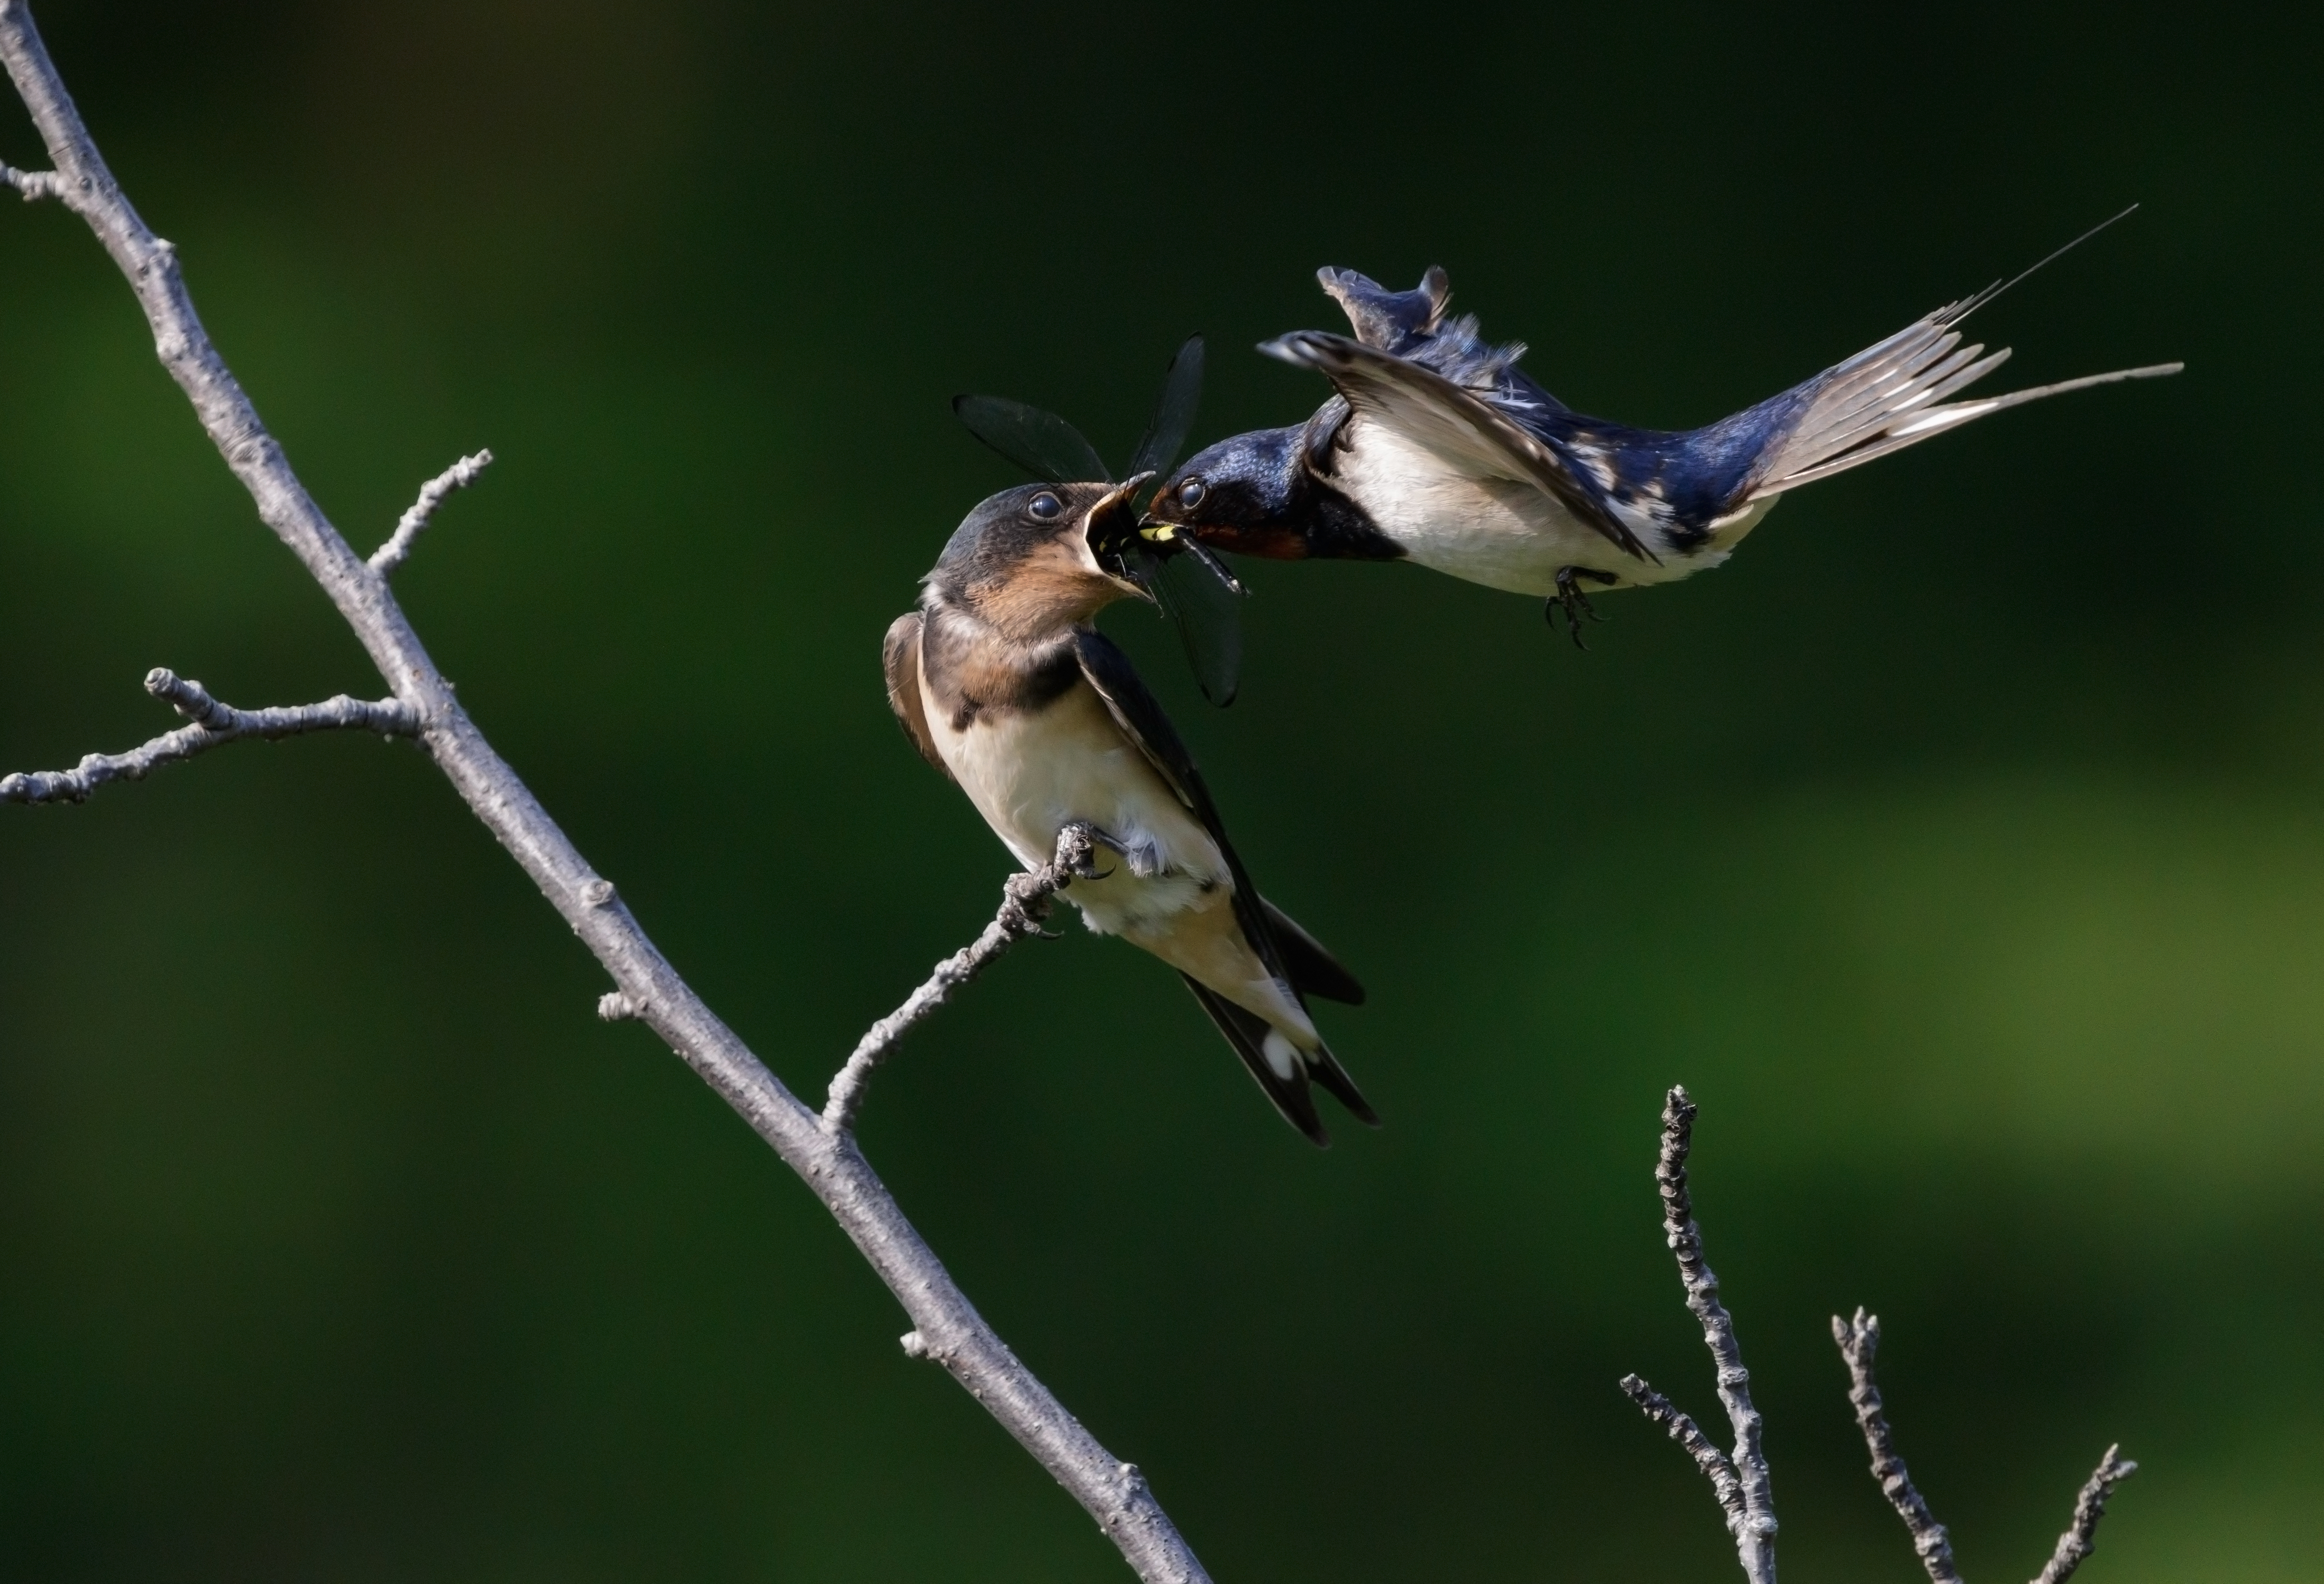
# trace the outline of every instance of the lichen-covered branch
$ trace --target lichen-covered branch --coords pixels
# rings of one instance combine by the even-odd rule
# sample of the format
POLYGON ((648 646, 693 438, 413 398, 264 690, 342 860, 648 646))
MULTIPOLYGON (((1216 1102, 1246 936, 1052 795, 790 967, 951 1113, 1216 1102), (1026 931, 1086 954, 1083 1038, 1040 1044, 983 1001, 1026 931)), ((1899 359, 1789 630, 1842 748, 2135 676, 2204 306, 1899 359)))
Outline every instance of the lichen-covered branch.
POLYGON ((1832 1334, 1849 1368, 1851 1385, 1849 1396, 1871 1456, 1871 1471, 1879 1487, 1905 1525, 1932 1584, 1961 1584, 1944 1526, 1938 1522, 1911 1480, 1904 1463, 1895 1451, 1875 1376, 1875 1360, 1880 1335, 1878 1319, 1858 1307, 1852 1320, 1832 1317, 1832 1334))
POLYGON ((423 486, 413 505, 402 514, 391 536, 368 560, 370 569, 385 577, 407 559, 420 534, 426 529, 435 512, 451 493, 472 485, 493 459, 488 448, 461 459, 423 486))
POLYGON ((1039 932, 1054 896, 1088 860, 1093 845, 1087 829, 1069 824, 1060 834, 1053 861, 1037 871, 1012 875, 1004 885, 1004 897, 992 921, 973 943, 939 963, 931 975, 895 1011, 873 1024, 829 1085, 821 1123, 826 1132, 835 1134, 852 1128, 862 1106, 871 1073, 886 1060, 905 1033, 950 1000, 954 992, 977 976, 1019 939, 1039 932))
POLYGON ((22 803, 86 801, 96 787, 115 780, 140 780, 157 767, 191 758, 219 746, 247 737, 277 739, 326 730, 361 729, 387 736, 417 737, 421 726, 418 713, 399 699, 360 700, 343 694, 316 704, 242 710, 215 699, 199 684, 157 667, 144 679, 146 691, 169 703, 193 724, 163 735, 122 755, 88 754, 69 771, 18 773, 0 777, 0 801, 22 803))
POLYGON ((2034 1584, 2065 1584, 2095 1547, 2095 1532, 2115 1487, 2136 1470, 2137 1463, 2121 1459, 2118 1445, 2108 1447, 2096 1470, 2079 1493, 2071 1522, 2034 1584))
POLYGON ((622 1001, 698 1073, 816 1194, 906 1311, 927 1349, 1082 1504, 1142 1579, 1192 1584, 1209 1577, 1135 1468, 1111 1456, 1017 1359, 950 1277, 845 1133, 826 1133, 817 1112, 796 1098, 695 993, 464 710, 380 573, 350 546, 308 492, 204 329, 186 288, 176 249, 151 231, 120 190, 73 104, 35 27, 27 0, 0 0, 0 57, 48 149, 54 177, 14 181, 19 190, 54 197, 88 223, 128 283, 153 333, 156 352, 227 466, 251 494, 261 519, 300 560, 363 644, 456 792, 508 851, 610 975, 622 1001))
POLYGON ((1718 1281, 1703 1258, 1700 1232, 1692 1217, 1685 1169, 1697 1107, 1680 1086, 1668 1090, 1655 1179, 1663 1205, 1665 1239, 1677 1262, 1689 1310, 1696 1317, 1714 1361, 1719 1394, 1737 1439, 1727 1470, 1737 1488, 1731 1494, 1720 1487, 1719 1475, 1693 1447, 1688 1448, 1712 1479, 1744 1571, 1752 1584, 1775 1584, 1776 1521, 1773 1507, 1770 1475, 1763 1446, 1764 1422, 1749 1399, 1748 1382, 1732 1319, 1718 1300, 1718 1281))

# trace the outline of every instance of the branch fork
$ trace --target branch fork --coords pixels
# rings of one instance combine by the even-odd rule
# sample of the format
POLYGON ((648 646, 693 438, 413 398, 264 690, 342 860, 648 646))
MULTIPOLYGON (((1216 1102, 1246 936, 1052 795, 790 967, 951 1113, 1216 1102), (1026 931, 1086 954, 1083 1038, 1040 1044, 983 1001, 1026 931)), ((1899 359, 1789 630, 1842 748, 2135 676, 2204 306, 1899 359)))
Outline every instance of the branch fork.
MULTIPOLYGON (((1751 1406, 1731 1319, 1716 1298, 1716 1281, 1702 1259, 1700 1233, 1692 1214, 1685 1169, 1697 1108, 1681 1087, 1667 1093, 1656 1180, 1664 1206, 1666 1237, 1679 1265, 1689 1307, 1701 1323, 1718 1367, 1720 1394, 1738 1437, 1733 1456, 1720 1450, 1691 1418, 1633 1374, 1619 1385, 1647 1417, 1685 1450, 1710 1480, 1751 1584, 1775 1584, 1775 1523, 1759 1416, 1751 1406)), ((1851 1321, 1833 1317, 1831 1331, 1850 1375, 1849 1400, 1870 1452, 1874 1477, 1906 1527, 1932 1584, 1962 1584, 1947 1534, 1914 1487, 1895 1446, 1873 1373, 1880 1322, 1859 1308, 1851 1321)), ((2094 1547, 2095 1529, 2116 1487, 2136 1469, 2111 1446, 2079 1495, 2071 1522, 2034 1584, 2064 1584, 2094 1547)))
POLYGON ((950 1001, 954 992, 977 977, 1020 939, 1041 933, 1056 893, 1087 870, 1097 838, 1090 828, 1075 822, 1060 830, 1052 861, 1038 869, 1011 876, 1003 885, 1003 898, 994 916, 974 941, 939 963, 927 979, 893 1012, 872 1024, 831 1081, 820 1121, 825 1133, 836 1136, 850 1132, 861 1109, 872 1071, 886 1061, 906 1033, 950 1001))
POLYGON ((398 699, 362 700, 342 694, 316 704, 242 710, 215 699, 199 682, 180 678, 167 669, 156 668, 144 680, 145 690, 192 723, 120 755, 88 754, 70 771, 12 773, 0 778, 0 801, 31 803, 85 801, 97 787, 113 780, 141 780, 157 767, 187 760, 224 744, 249 737, 273 740, 326 730, 367 730, 386 737, 418 738, 423 725, 418 710, 398 699))

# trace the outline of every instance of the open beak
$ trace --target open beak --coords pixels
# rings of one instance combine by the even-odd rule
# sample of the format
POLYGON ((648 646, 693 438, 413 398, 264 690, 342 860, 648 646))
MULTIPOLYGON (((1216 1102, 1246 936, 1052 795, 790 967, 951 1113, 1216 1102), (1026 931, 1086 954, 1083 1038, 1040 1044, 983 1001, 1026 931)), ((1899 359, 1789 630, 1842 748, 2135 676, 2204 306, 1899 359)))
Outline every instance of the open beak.
POLYGON ((1147 549, 1140 523, 1131 502, 1138 492, 1156 476, 1150 469, 1113 487, 1091 506, 1084 518, 1084 537, 1090 551, 1105 575, 1128 592, 1152 604, 1155 597, 1132 574, 1132 559, 1147 549))

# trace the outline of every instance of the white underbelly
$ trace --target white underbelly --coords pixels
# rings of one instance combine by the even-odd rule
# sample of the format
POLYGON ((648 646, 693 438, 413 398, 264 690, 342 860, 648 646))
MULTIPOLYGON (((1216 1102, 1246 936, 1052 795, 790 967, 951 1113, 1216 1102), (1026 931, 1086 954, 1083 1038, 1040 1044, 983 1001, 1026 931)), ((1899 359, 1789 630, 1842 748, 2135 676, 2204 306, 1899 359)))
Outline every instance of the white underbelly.
POLYGON ((1234 882, 1217 843, 1120 729, 1098 696, 1084 682, 1036 712, 995 712, 958 731, 941 712, 930 711, 927 722, 939 755, 988 824, 1029 871, 1053 861, 1058 834, 1068 823, 1085 822, 1124 850, 1102 848, 1093 856, 1100 877, 1074 879, 1063 893, 1094 931, 1122 936, 1267 1020, 1301 1049, 1314 1048, 1319 1037, 1296 996, 1269 972, 1248 942, 1234 912, 1234 882))
POLYGON ((948 768, 992 829, 1029 870, 1052 861, 1058 834, 1068 824, 1084 821, 1127 851, 1099 850, 1094 861, 1111 873, 1102 880, 1076 880, 1067 888, 1067 898, 1081 906, 1092 928, 1109 933, 1141 934, 1215 894, 1222 903, 1231 897, 1231 880, 1215 842, 1134 746, 1123 737, 1093 689, 1079 685, 1036 712, 1003 711, 982 716, 963 731, 931 711, 930 732, 948 768))
MULTIPOLYGON (((1718 563, 1773 502, 1762 502, 1722 525, 1709 544, 1688 556, 1663 553, 1659 562, 1630 555, 1532 483, 1463 475, 1434 454, 1376 424, 1365 427, 1359 444, 1341 463, 1339 484, 1416 563, 1488 587, 1544 597, 1555 592, 1558 573, 1568 566, 1610 576, 1614 581, 1584 580, 1583 591, 1674 581, 1718 563)), ((1661 538, 1650 518, 1639 512, 1631 525, 1641 542, 1655 548, 1661 538)))

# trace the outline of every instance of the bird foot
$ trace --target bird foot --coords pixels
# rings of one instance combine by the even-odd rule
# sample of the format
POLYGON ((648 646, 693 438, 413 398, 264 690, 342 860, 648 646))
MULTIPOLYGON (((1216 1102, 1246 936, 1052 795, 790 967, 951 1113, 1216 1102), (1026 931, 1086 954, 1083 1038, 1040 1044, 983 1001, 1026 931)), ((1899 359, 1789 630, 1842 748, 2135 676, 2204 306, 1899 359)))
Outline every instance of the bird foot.
POLYGON ((1116 872, 1113 866, 1099 869, 1095 853, 1102 848, 1128 859, 1128 850, 1121 843, 1086 821, 1075 820, 1065 825, 1060 829, 1056 861, 1064 872, 1060 885, 1069 885, 1073 879, 1093 881, 1104 879, 1116 872))
POLYGON ((1562 615, 1575 647, 1587 653, 1588 646, 1582 636, 1582 625, 1584 617, 1592 622, 1603 622, 1580 585, 1584 579, 1607 586, 1618 582, 1617 576, 1578 566, 1561 567, 1555 576, 1556 591, 1545 602, 1545 619, 1554 627, 1562 615))

